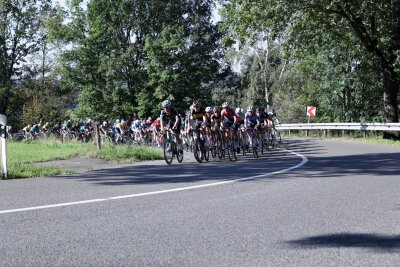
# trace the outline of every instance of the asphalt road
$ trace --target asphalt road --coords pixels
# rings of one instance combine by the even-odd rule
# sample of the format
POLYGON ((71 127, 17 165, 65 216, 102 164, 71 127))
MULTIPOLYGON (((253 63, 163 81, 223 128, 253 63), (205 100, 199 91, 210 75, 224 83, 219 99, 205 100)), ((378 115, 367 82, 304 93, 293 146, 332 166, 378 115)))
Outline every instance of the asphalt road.
POLYGON ((286 139, 279 149, 257 159, 247 157, 233 163, 228 161, 197 164, 187 155, 184 163, 167 166, 163 161, 94 171, 77 175, 0 181, 0 266, 398 266, 400 261, 400 148, 341 141, 325 141, 314 139, 286 139))

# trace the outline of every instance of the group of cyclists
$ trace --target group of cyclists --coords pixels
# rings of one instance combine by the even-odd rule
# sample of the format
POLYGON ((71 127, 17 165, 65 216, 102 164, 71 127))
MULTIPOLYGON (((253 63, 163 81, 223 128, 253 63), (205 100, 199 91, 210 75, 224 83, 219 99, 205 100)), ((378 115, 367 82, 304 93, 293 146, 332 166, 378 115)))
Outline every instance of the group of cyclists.
POLYGON ((160 130, 163 134, 167 129, 173 132, 176 138, 178 154, 182 154, 184 149, 184 142, 187 146, 188 140, 192 139, 195 144, 201 144, 202 148, 198 148, 194 145, 195 158, 201 162, 201 158, 196 155, 196 151, 201 150, 208 151, 216 148, 217 141, 216 136, 221 136, 222 150, 231 149, 235 153, 240 153, 241 149, 251 149, 255 152, 259 149, 259 145, 265 137, 275 138, 275 125, 274 120, 277 116, 273 111, 267 112, 264 107, 256 108, 250 105, 245 111, 241 108, 232 108, 228 102, 224 102, 221 107, 202 107, 199 101, 194 101, 186 115, 183 119, 172 105, 171 100, 166 100, 162 102, 163 109, 160 116, 161 124, 160 130), (195 142, 201 137, 202 142, 195 142))
MULTIPOLYGON (((182 117, 175 108, 170 100, 163 100, 160 116, 154 120, 150 117, 137 119, 123 119, 109 120, 106 116, 97 123, 101 141, 107 141, 117 144, 147 144, 162 147, 165 140, 165 133, 170 130, 176 139, 177 153, 183 154, 184 148, 193 150, 197 139, 201 139, 202 149, 209 150, 215 149, 216 141, 215 136, 220 136, 220 142, 226 150, 228 146, 238 154, 243 149, 257 150, 263 135, 272 139, 275 135, 275 125, 276 115, 273 109, 266 110, 266 108, 249 106, 246 110, 232 107, 227 101, 220 106, 211 107, 209 106, 203 107, 199 101, 194 101, 182 117)), ((41 137, 53 136, 64 140, 73 139, 88 141, 94 139, 95 123, 90 119, 73 122, 69 120, 51 125, 47 122, 24 126, 22 132, 26 138, 31 140, 41 137)))

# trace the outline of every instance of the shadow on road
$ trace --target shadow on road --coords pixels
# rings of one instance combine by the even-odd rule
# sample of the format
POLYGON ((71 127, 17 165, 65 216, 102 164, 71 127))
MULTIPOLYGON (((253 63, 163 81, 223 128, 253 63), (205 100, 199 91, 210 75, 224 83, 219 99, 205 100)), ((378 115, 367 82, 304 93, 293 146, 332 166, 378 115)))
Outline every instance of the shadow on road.
POLYGON ((301 249, 305 249, 332 248, 366 248, 376 250, 380 252, 393 252, 398 253, 400 250, 400 235, 393 236, 374 234, 350 233, 339 233, 333 234, 321 235, 303 238, 298 240, 295 240, 284 242, 295 248, 301 249))
POLYGON ((329 151, 315 139, 296 139, 287 141, 280 145, 280 149, 266 154, 257 159, 247 156, 239 156, 238 162, 232 162, 227 159, 223 161, 212 160, 207 163, 188 162, 180 164, 175 161, 172 166, 168 166, 164 161, 158 165, 150 164, 133 165, 125 167, 98 170, 83 174, 57 177, 65 179, 74 179, 92 182, 101 185, 155 184, 162 183, 186 183, 206 181, 223 181, 255 176, 278 171, 295 166, 301 162, 301 158, 290 153, 284 149, 302 154, 308 157, 309 162, 300 168, 292 170, 286 175, 282 174, 262 177, 257 177, 251 180, 285 179, 308 178, 329 178, 358 175, 391 176, 400 176, 400 165, 395 163, 400 162, 400 153, 382 153, 335 156, 329 156, 329 151))
MULTIPOLYGON (((167 166, 165 162, 160 165, 133 165, 120 168, 105 169, 93 171, 88 173, 70 176, 58 177, 65 179, 75 179, 88 181, 103 185, 149 184, 170 183, 187 183, 205 181, 221 181, 238 179, 248 177, 257 176, 281 170, 298 164, 302 161, 299 157, 276 151, 273 157, 272 154, 261 156, 256 159, 249 157, 241 157, 238 162, 232 162, 228 160, 222 161, 211 161, 207 163, 195 163, 189 162, 181 164, 177 163, 171 166, 167 166)), ((257 178, 252 179, 257 181, 257 178)))

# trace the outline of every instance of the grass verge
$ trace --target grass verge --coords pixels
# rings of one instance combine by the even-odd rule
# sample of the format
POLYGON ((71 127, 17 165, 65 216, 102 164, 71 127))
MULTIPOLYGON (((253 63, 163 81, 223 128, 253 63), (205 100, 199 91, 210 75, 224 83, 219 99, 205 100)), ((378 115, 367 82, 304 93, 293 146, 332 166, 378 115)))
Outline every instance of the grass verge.
POLYGON ((97 158, 120 163, 126 163, 149 160, 163 159, 161 151, 147 147, 118 146, 110 145, 103 146, 101 150, 97 150, 96 146, 91 143, 72 142, 64 143, 59 143, 55 141, 36 141, 32 142, 7 142, 7 160, 8 178, 12 179, 19 178, 26 178, 31 177, 60 175, 73 173, 74 172, 56 167, 45 167, 34 165, 36 163, 54 160, 67 159, 82 156, 97 158))

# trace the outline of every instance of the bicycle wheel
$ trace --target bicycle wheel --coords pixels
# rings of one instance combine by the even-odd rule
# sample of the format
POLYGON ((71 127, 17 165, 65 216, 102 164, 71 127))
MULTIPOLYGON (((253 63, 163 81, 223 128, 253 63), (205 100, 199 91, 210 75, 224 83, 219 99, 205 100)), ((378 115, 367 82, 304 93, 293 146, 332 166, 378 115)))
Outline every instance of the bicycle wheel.
POLYGON ((216 142, 216 148, 217 154, 219 159, 222 159, 224 156, 224 147, 221 136, 222 135, 218 134, 216 142))
POLYGON ((237 149, 235 145, 233 144, 232 143, 231 150, 232 150, 231 153, 231 160, 233 161, 237 161, 237 154, 236 149, 237 149))
POLYGON ((182 163, 183 159, 183 150, 181 154, 180 152, 176 150, 176 144, 175 146, 175 150, 177 159, 179 163, 182 163))
POLYGON ((234 145, 232 140, 230 139, 229 138, 228 143, 227 150, 228 156, 231 161, 235 161, 237 159, 236 154, 236 150, 234 149, 236 149, 234 145))
POLYGON ((271 134, 271 140, 270 145, 272 150, 276 149, 275 148, 276 138, 274 134, 271 134))
POLYGON ((167 164, 170 165, 172 164, 174 153, 173 155, 174 147, 174 143, 169 140, 166 140, 164 143, 164 158, 167 164))
POLYGON ((240 135, 241 141, 242 155, 245 156, 246 156, 247 151, 246 142, 246 136, 242 131, 240 135))
POLYGON ((196 140, 194 146, 194 156, 196 160, 200 163, 201 163, 203 158, 202 155, 201 147, 200 142, 199 140, 196 140))
POLYGON ((209 147, 205 147, 203 148, 204 150, 204 155, 203 153, 205 161, 208 162, 209 160, 210 151, 209 147))
POLYGON ((258 158, 258 152, 257 143, 257 139, 254 134, 253 132, 252 139, 252 148, 253 156, 256 158, 258 158))
POLYGON ((217 156, 217 148, 214 142, 212 142, 212 144, 210 146, 210 150, 212 158, 218 157, 217 156))

